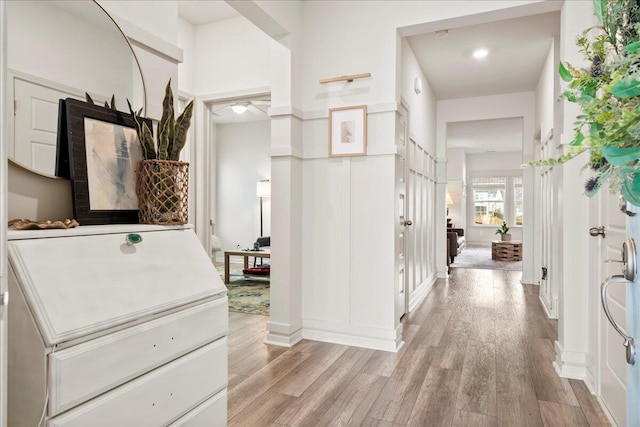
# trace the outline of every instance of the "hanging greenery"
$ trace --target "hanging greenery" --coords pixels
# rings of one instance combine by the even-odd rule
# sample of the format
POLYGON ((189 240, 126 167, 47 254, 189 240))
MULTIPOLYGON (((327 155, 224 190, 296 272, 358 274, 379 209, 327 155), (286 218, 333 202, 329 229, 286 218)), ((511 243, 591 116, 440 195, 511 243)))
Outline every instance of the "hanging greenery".
POLYGON ((594 174, 585 182, 585 194, 590 197, 595 195, 606 182, 613 193, 621 193, 628 202, 640 207, 640 6, 636 0, 592 0, 599 25, 584 31, 576 42, 588 63, 584 68, 575 67, 568 63, 559 63, 559 76, 568 85, 563 95, 568 101, 578 104, 582 110, 574 124, 575 135, 568 152, 558 157, 530 162, 529 166, 548 166, 563 163, 585 151, 589 151, 589 161, 582 170, 590 168, 594 174))

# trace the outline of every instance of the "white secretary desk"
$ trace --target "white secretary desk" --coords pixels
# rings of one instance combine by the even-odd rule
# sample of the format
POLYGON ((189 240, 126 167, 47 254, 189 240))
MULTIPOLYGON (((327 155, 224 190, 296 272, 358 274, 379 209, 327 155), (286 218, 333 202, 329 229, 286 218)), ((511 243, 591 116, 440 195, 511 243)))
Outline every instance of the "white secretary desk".
POLYGON ((190 226, 113 225, 109 226, 86 226, 65 230, 14 231, 8 232, 9 282, 12 304, 9 308, 8 422, 10 427, 37 426, 41 416, 48 427, 93 426, 209 426, 226 425, 226 414, 228 305, 225 286, 190 226), (139 244, 127 244, 126 235, 137 232, 143 239, 139 244))

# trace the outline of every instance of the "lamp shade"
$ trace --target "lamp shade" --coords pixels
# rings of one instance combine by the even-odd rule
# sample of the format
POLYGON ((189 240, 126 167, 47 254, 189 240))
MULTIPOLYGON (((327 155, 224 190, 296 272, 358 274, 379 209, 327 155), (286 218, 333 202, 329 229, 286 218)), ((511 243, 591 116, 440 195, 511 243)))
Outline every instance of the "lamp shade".
POLYGON ((270 197, 271 195, 271 185, 269 180, 262 180, 264 181, 259 181, 257 184, 257 196, 260 197, 270 197))
POLYGON ((446 196, 446 205, 448 206, 453 204, 454 203, 451 197, 447 191, 446 196))

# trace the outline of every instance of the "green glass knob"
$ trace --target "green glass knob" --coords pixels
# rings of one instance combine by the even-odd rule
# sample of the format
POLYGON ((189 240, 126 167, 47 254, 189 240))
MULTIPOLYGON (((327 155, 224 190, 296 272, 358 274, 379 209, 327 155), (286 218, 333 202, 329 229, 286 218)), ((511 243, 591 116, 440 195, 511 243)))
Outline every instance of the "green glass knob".
POLYGON ((126 235, 126 241, 127 245, 130 245, 137 244, 143 241, 143 239, 141 235, 136 233, 131 233, 126 235))

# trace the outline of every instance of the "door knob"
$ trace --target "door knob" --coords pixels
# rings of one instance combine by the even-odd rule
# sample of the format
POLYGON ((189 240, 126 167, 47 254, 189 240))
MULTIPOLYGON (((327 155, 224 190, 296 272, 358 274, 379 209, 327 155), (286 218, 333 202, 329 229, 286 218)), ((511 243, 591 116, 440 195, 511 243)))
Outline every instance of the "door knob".
POLYGON ((600 236, 605 237, 605 227, 603 226, 599 227, 594 227, 590 228, 589 232, 591 236, 595 237, 600 236))
POLYGON ((410 226, 412 225, 412 221, 410 220, 405 220, 403 223, 404 226, 410 226))
POLYGON ((601 284, 601 300, 604 312, 607 318, 617 333, 621 335, 624 340, 623 345, 626 351, 626 359, 628 364, 633 365, 635 364, 635 357, 636 351, 635 349, 634 338, 627 335, 622 331, 612 316, 608 307, 607 292, 607 287, 613 283, 628 283, 624 276, 620 275, 615 275, 605 279, 601 284))

